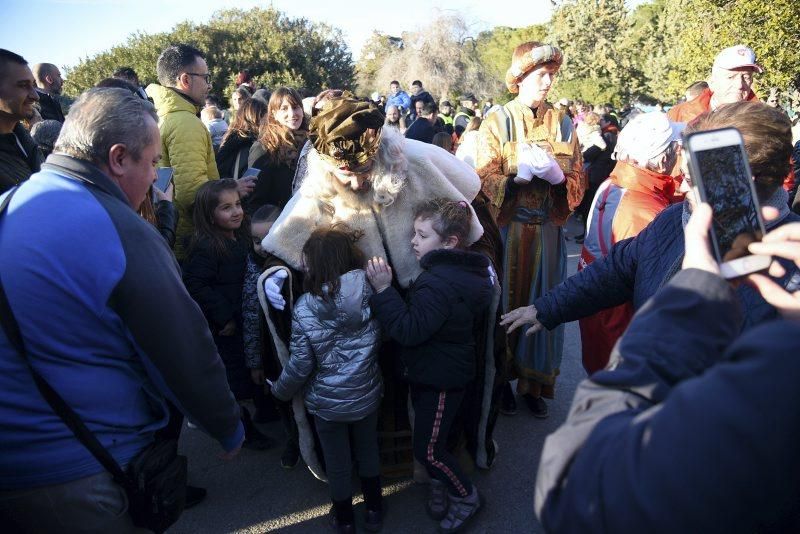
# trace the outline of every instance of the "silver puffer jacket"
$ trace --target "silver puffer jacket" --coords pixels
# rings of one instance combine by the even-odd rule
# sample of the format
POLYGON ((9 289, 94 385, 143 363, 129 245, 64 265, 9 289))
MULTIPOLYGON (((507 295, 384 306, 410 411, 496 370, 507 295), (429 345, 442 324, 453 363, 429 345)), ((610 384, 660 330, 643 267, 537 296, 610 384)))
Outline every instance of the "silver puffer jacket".
POLYGON ((364 418, 378 408, 382 394, 382 383, 377 354, 380 341, 380 328, 368 305, 372 291, 363 270, 354 270, 340 276, 340 290, 333 300, 326 300, 308 293, 301 295, 294 307, 290 345, 290 359, 272 389, 273 395, 280 400, 289 400, 305 384, 305 404, 309 412, 329 421, 350 422, 364 418))

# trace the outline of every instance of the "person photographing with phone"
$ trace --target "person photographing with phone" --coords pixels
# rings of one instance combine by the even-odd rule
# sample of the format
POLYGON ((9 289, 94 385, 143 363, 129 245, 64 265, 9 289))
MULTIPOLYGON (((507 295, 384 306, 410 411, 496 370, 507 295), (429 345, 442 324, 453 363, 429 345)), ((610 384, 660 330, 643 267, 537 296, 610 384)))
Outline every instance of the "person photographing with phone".
MULTIPOLYGON (((697 205, 685 228, 685 251, 680 272, 639 311, 612 354, 612 365, 579 384, 567 422, 546 440, 536 482, 535 509, 547 532, 797 532, 800 527, 800 457, 795 453, 800 436, 800 420, 796 415, 800 392, 796 386, 800 373, 800 290, 788 291, 764 274, 749 274, 746 279, 777 310, 778 316, 742 333, 737 326, 743 321, 743 305, 732 284, 723 278, 710 235, 714 213, 707 203, 697 205)), ((800 266, 800 223, 794 222, 779 227, 748 246, 749 253, 779 258, 795 267, 800 266)), ((769 265, 770 276, 782 276, 786 267, 776 260, 769 265)), ((765 220, 779 215, 775 208, 765 208, 765 220)))
MULTIPOLYGON (((685 200, 664 210, 636 237, 620 241, 611 247, 607 256, 596 261, 528 306, 519 308, 504 315, 501 324, 507 325, 510 331, 524 324, 530 325, 527 330, 529 334, 544 328, 551 329, 560 324, 582 318, 608 308, 631 301, 636 312, 680 270, 684 254, 684 229, 697 202, 694 194, 687 194, 685 200)), ((788 223, 800 221, 800 217, 789 211, 787 194, 781 184, 790 171, 791 123, 783 113, 760 102, 741 102, 723 106, 696 119, 684 132, 689 133, 733 127, 741 133, 754 184, 756 198, 761 207, 773 207, 776 211, 776 217, 765 222, 765 229, 769 231, 788 223)), ((735 290, 744 311, 738 328, 747 329, 777 316, 777 310, 750 285, 740 284, 735 290)), ((776 281, 781 287, 795 289, 800 278, 797 267, 789 261, 781 260, 784 264, 784 273, 776 281)), ((684 171, 691 177, 680 186, 688 193, 692 175, 683 157, 684 171)))

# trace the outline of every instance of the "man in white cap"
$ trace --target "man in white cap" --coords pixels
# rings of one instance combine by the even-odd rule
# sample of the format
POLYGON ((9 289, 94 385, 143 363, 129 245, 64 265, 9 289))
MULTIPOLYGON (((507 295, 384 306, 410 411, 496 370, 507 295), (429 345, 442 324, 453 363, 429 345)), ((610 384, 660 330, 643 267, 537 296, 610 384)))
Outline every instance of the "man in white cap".
MULTIPOLYGON (((611 175, 600 185, 591 205, 586 234, 579 262, 579 270, 607 255, 610 247, 615 243, 635 236, 642 230, 663 210, 669 206, 674 193, 675 184, 670 173, 677 160, 680 136, 685 124, 670 122, 664 113, 652 112, 636 116, 620 133, 614 155, 617 163, 611 175)), ((621 305, 604 310, 580 320, 583 365, 589 375, 606 367, 613 346, 626 329, 633 315, 633 306, 630 301, 621 305)))
POLYGON ((737 102, 756 99, 752 86, 754 74, 763 72, 762 67, 757 63, 754 51, 747 46, 739 44, 722 50, 716 57, 713 64, 710 77, 707 81, 709 87, 693 100, 675 106, 669 111, 668 115, 671 121, 689 123, 702 113, 715 109, 721 105, 737 102))

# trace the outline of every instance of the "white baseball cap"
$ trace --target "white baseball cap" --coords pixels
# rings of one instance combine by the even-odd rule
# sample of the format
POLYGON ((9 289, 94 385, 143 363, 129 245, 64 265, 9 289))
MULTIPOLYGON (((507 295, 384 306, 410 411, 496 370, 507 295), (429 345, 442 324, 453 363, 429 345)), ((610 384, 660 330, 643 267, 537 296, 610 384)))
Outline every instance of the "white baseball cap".
POLYGON ((731 47, 726 48, 719 52, 714 61, 713 67, 728 70, 733 70, 739 68, 751 68, 759 73, 763 73, 763 68, 756 63, 756 57, 754 51, 750 48, 744 45, 736 45, 731 47))
POLYGON ((642 165, 663 153, 672 142, 681 140, 681 135, 686 125, 685 123, 678 123, 669 121, 665 113, 655 111, 640 114, 629 121, 619 134, 614 154, 614 159, 619 159, 618 154, 631 159, 642 165))

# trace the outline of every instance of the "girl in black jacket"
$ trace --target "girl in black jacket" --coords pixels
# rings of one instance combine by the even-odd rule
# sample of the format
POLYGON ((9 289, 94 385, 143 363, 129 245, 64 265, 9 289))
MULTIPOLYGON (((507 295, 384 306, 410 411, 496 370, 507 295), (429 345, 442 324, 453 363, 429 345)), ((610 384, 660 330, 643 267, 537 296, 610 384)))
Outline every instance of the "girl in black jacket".
MULTIPOLYGON (((193 217, 195 231, 183 269, 183 279, 189 293, 199 306, 207 320, 221 359, 225 367, 229 385, 236 399, 241 401, 253 398, 255 388, 245 363, 244 346, 242 331, 242 295, 250 238, 235 179, 223 179, 206 182, 196 193, 193 217)), ((245 430, 244 447, 260 450, 269 448, 273 442, 255 427, 246 408, 242 407, 243 422, 245 430)))
POLYGON ((411 243, 423 270, 410 288, 405 302, 392 284, 392 270, 381 257, 368 261, 367 274, 377 293, 370 299, 370 304, 385 333, 400 343, 414 411, 413 446, 415 458, 426 467, 432 479, 427 509, 432 518, 441 521, 440 530, 445 533, 460 530, 482 505, 477 489, 462 471, 457 461, 446 449, 447 437, 464 395, 464 387, 474 378, 476 362, 474 327, 476 320, 491 304, 493 284, 489 259, 480 254, 466 251, 466 237, 470 232, 471 212, 468 203, 437 199, 419 205, 415 213, 414 234, 411 243))

